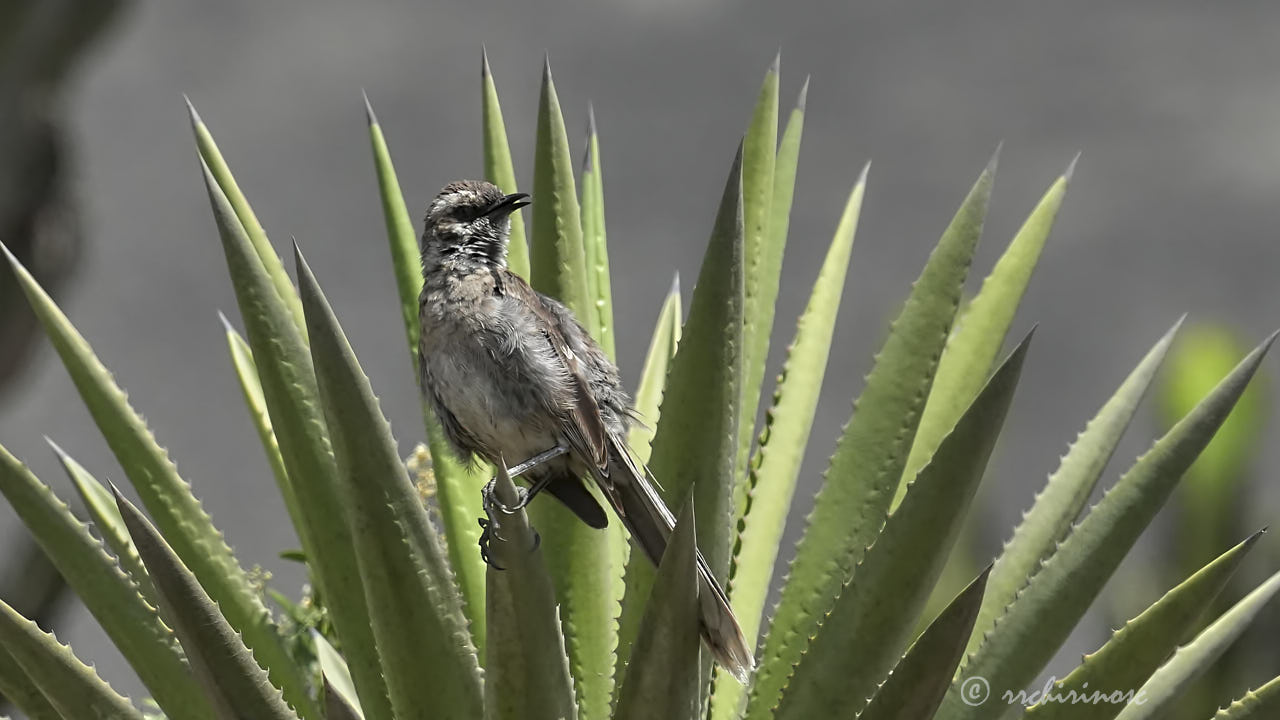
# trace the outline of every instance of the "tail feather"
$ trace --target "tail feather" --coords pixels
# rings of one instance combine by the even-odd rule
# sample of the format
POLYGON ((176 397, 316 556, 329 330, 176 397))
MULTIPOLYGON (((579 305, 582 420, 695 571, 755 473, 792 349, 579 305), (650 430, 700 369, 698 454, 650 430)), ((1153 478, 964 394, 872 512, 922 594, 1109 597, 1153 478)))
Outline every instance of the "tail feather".
MULTIPOLYGON (((656 565, 660 562, 675 524, 675 518, 657 493, 653 485, 632 459, 623 443, 616 437, 611 437, 610 475, 601 482, 604 493, 627 528, 635 545, 656 565)), ((754 667, 754 657, 723 589, 715 578, 703 555, 698 551, 700 629, 702 639, 717 661, 744 685, 754 667)))

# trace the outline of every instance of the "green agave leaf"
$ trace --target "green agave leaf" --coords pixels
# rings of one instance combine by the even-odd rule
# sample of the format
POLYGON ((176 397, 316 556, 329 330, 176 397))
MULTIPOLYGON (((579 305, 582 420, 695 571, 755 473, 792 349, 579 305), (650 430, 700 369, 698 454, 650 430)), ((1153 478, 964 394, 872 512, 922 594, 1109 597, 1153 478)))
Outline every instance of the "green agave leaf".
POLYGON ((250 416, 257 431, 265 453, 293 526, 297 528, 302 527, 305 521, 296 496, 296 490, 289 476, 275 435, 255 361, 249 343, 233 328, 226 316, 219 313, 226 335, 230 355, 250 416))
POLYGON ((363 720, 364 716, 352 697, 345 696, 335 689, 327 676, 324 677, 323 693, 325 706, 325 720, 363 720))
POLYGON ((629 433, 628 442, 639 463, 643 465, 649 461, 653 436, 659 423, 661 403, 669 366, 679 344, 683 319, 679 278, 677 273, 659 314, 645 359, 633 404, 639 422, 634 423, 629 433))
MULTIPOLYGON (((849 198, 790 348, 749 470, 751 493, 737 536, 731 580, 730 596, 747 640, 754 646, 801 465, 817 408, 864 193, 867 171, 865 167, 849 198)), ((713 720, 730 720, 735 717, 746 688, 727 679, 717 679, 713 705, 713 720)), ((717 678, 725 673, 717 667, 717 678)))
MULTIPOLYGON (((618 543, 586 525, 559 503, 545 501, 531 504, 531 519, 543 538, 544 556, 556 589, 571 670, 574 678, 579 711, 583 720, 601 720, 609 716, 617 642, 616 605, 614 594, 618 543)), ((531 283, 535 289, 563 301, 594 337, 598 334, 598 318, 588 284, 579 204, 567 134, 548 62, 544 67, 538 117, 535 156, 531 245, 531 283)))
POLYGON ((699 691, 700 658, 698 582, 697 578, 694 500, 691 492, 683 505, 675 528, 656 574, 650 602, 647 606, 632 653, 633 665, 620 690, 616 720, 647 720, 654 717, 669 720, 696 720, 701 707, 699 691))
POLYGON ((364 710, 373 720, 392 720, 391 708, 381 673, 349 526, 324 417, 321 410, 310 352, 285 303, 280 299, 229 202, 206 168, 206 185, 250 346, 257 363, 263 394, 288 477, 300 479, 295 498, 304 523, 296 527, 313 580, 320 591, 350 664, 364 710))
POLYGON ((997 703, 970 705, 961 695, 965 678, 983 677, 994 696, 1024 688, 1044 668, 1172 491, 1179 479, 1223 422, 1274 340, 1274 334, 1249 354, 1199 405, 1145 453, 1073 530, 1052 557, 1045 561, 995 624, 949 691, 937 720, 999 717, 1002 709, 997 703))
POLYGON ((1220 710, 1215 715, 1213 720, 1269 720, 1275 717, 1280 710, 1280 676, 1259 688, 1250 692, 1227 707, 1220 710))
POLYGON ((944 697, 955 670, 964 653, 965 643, 971 632, 979 610, 990 571, 990 566, 958 594, 913 644, 878 690, 866 708, 857 716, 859 720, 912 720, 931 718, 944 697))
MULTIPOLYGON (((133 583, 137 591, 148 604, 155 608, 156 601, 154 588, 119 514, 110 491, 95 478, 81 465, 46 436, 46 441, 55 453, 86 507, 99 535, 111 549, 120 567, 133 583)), ((169 636, 166 629, 164 635, 169 636)))
POLYGON ((180 555, 185 559, 235 628, 242 633, 258 659, 273 675, 273 681, 283 687, 291 703, 312 720, 319 714, 309 700, 306 683, 292 663, 281 636, 257 592, 214 524, 146 425, 84 339, 24 267, 8 255, 16 276, 99 428, 130 481, 180 555))
POLYGON ((214 708, 215 715, 222 720, 249 718, 265 720, 296 720, 297 716, 288 707, 279 691, 269 682, 266 672, 255 663, 253 656, 236 631, 221 614, 217 605, 147 519, 116 490, 115 495, 119 510, 134 542, 155 584, 162 614, 174 630, 190 662, 192 671, 214 708))
MULTIPOLYGON (((650 467, 668 507, 692 492, 698 515, 700 547, 713 573, 723 583, 727 574, 731 538, 732 492, 736 469, 739 379, 743 298, 742 151, 741 145, 733 162, 703 261, 679 347, 669 366, 660 419, 654 439, 650 467)), ((637 637, 655 572, 642 553, 633 553, 626 569, 626 593, 621 620, 619 660, 625 662, 637 637)))
MULTIPOLYGON (((1260 531, 1230 550, 1169 592, 1136 618, 1114 633, 1110 640, 1098 651, 1085 657, 1078 667, 1054 686, 1053 693, 1090 697, 1105 696, 1113 699, 1133 693, 1132 699, 1139 698, 1135 691, 1169 655, 1227 583, 1249 550, 1261 536, 1260 531)), ((1119 714, 1125 706, 1122 702, 1100 702, 1080 704, 1064 702, 1049 702, 1042 700, 1023 714, 1029 720, 1064 720, 1070 718, 1109 720, 1119 714)))
POLYGON ((613 319, 611 283, 607 247, 603 186, 598 135, 593 108, 588 105, 588 138, 582 173, 582 192, 581 210, 588 289, 593 302, 597 325, 595 338, 610 358, 615 358, 615 331, 613 319))
MULTIPOLYGON (((574 690, 552 582, 539 548, 539 541, 523 509, 508 514, 499 509, 490 519, 490 556, 497 567, 490 566, 488 573, 487 613, 490 631, 485 668, 485 717, 489 720, 558 720, 577 717, 574 690)), ((494 490, 496 500, 509 508, 520 501, 514 484, 503 466, 498 469, 494 490)))
POLYGON ((975 652, 986 634, 1040 566, 1055 553, 1087 502, 1146 391, 1160 366, 1181 324, 1180 320, 1156 343, 1076 439, 1008 542, 995 564, 975 631, 969 642, 968 653, 975 652))
POLYGON ((900 503, 907 484, 929 460, 941 441, 981 388, 996 360, 1047 240, 1075 167, 1074 159, 1067 170, 1050 188, 1024 223, 983 283, 982 288, 959 316, 938 365, 934 381, 893 505, 900 503))
POLYGON ((185 97, 202 165, 207 167, 215 182, 227 198, 236 216, 242 225, 251 244, 280 299, 288 308, 299 331, 305 333, 305 327, 300 301, 281 259, 272 246, 263 228, 231 172, 209 130, 189 99, 185 97))
POLYGON ((747 500, 746 469, 751 448, 773 321, 785 236, 778 237, 771 232, 772 206, 775 194, 775 172, 778 137, 780 52, 766 73, 744 141, 743 153, 744 287, 742 346, 742 376, 739 386, 741 395, 736 468, 743 470, 734 487, 734 518, 740 518, 745 511, 747 500))
POLYGON ((1191 642, 1178 648, 1174 655, 1157 670, 1141 688, 1145 702, 1141 705, 1134 704, 1126 706, 1118 716, 1118 720, 1153 720, 1169 717, 1176 712, 1178 701, 1184 691, 1220 657, 1244 632, 1280 589, 1280 573, 1276 573, 1207 627, 1191 642))
POLYGON ((309 267, 295 246, 297 274, 311 341, 312 360, 350 522, 360 573, 382 670, 396 718, 477 718, 482 709, 480 672, 459 595, 436 532, 398 454, 390 429, 369 383, 309 267))
MULTIPOLYGON (((482 51, 482 113, 484 168, 486 179, 497 186, 506 194, 518 192, 512 159, 498 96, 486 51, 482 51)), ((525 278, 530 278, 529 253, 521 210, 510 215, 510 231, 508 249, 508 268, 525 278)))
MULTIPOLYGON (((456 459, 433 412, 424 405, 424 420, 437 490, 436 497, 451 565, 455 571, 476 647, 483 651, 485 644, 485 568, 475 549, 480 535, 475 520, 481 512, 477 490, 485 481, 484 469, 467 467, 456 459)), ((393 265, 395 270, 412 363, 418 378, 420 325, 418 310, 422 283, 421 264, 417 240, 380 126, 366 96, 366 107, 393 265)), ((512 215, 513 238, 519 215, 518 211, 512 215)), ((523 253, 522 238, 518 245, 523 253)))
POLYGON ((326 720, 335 720, 335 711, 347 714, 340 717, 358 718, 362 720, 364 716, 359 704, 358 695, 349 669, 346 662, 338 652, 319 632, 312 630, 311 635, 324 680, 326 707, 326 720))
POLYGON ((211 718, 211 711, 188 673, 183 656, 173 637, 136 586, 62 501, 4 448, 0 446, 0 490, 67 583, 79 596, 161 706, 171 713, 182 711, 192 718, 211 718))
POLYGON ((888 516, 878 537, 861 555, 852 575, 797 663, 780 699, 753 694, 748 706, 748 718, 767 718, 775 702, 777 720, 842 716, 852 718, 887 675, 911 639, 915 624, 950 552, 1007 415, 1031 338, 1029 334, 995 373, 939 447, 938 451, 910 486, 901 506, 888 516))
MULTIPOLYGON (((0 647, 15 660, 62 718, 101 718, 105 720, 142 720, 142 715, 124 698, 98 677, 95 671, 78 660, 70 649, 13 610, 7 603, 0 601, 0 647)), ((36 703, 29 703, 38 713, 48 709, 36 703)))
POLYGON ((64 720, 63 716, 57 711, 9 652, 0 647, 0 696, 24 713, 31 720, 64 720))
POLYGON ((994 156, 948 227, 915 284, 905 306, 894 324, 841 437, 792 564, 765 641, 753 691, 764 712, 778 696, 827 609, 851 576, 857 556, 872 543, 881 526, 903 468, 920 413, 954 317, 983 222, 995 170, 994 156))

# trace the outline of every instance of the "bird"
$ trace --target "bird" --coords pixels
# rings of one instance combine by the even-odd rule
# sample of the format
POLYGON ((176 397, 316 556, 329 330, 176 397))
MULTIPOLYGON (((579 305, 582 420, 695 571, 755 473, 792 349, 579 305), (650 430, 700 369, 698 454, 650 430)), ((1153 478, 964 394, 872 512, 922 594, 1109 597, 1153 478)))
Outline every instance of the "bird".
MULTIPOLYGON (((526 193, 507 194, 487 181, 464 180, 448 183, 427 207, 420 246, 423 282, 419 305, 419 370, 422 391, 453 451, 463 460, 505 464, 508 459, 521 461, 509 469, 510 476, 523 475, 529 484, 520 501, 521 507, 545 490, 592 528, 605 529, 609 518, 586 484, 592 481, 629 532, 632 541, 655 566, 661 559, 676 520, 624 439, 636 416, 615 366, 564 304, 539 292, 506 266, 511 214, 533 202, 526 193)), ((699 551, 697 558, 700 634, 713 657, 743 684, 754 668, 754 657, 725 593, 699 551)))

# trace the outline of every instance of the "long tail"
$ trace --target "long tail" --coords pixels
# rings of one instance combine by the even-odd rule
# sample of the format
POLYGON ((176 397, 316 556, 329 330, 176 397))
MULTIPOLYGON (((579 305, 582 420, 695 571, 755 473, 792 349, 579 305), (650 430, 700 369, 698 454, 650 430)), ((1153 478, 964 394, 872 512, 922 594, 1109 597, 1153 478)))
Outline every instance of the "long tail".
MULTIPOLYGON (((631 535, 633 541, 655 565, 660 561, 675 523, 674 517, 643 472, 635 464, 622 441, 618 437, 610 436, 610 473, 603 493, 612 505, 631 535)), ((744 685, 755 665, 753 653, 744 636, 726 594, 712 573, 702 554, 698 552, 700 623, 701 637, 717 661, 744 685)))

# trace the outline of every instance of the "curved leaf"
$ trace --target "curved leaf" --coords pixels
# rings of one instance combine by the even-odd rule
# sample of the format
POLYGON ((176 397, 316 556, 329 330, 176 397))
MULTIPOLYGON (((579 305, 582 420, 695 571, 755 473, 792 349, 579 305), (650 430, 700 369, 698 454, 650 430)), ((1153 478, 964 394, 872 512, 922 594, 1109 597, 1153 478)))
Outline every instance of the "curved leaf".
POLYGON ((57 711, 9 652, 0 647, 0 696, 26 715, 29 720, 64 720, 63 716, 57 711))
POLYGON ((633 408, 639 420, 633 424, 628 437, 628 443, 640 464, 647 464, 650 457, 652 439, 660 418, 660 405, 662 400, 670 362, 679 344, 683 320, 679 275, 677 272, 657 319, 633 401, 633 408))
MULTIPOLYGON (((1143 697, 1136 691, 1169 655, 1227 583, 1249 550, 1261 535, 1260 531, 1225 553, 1168 593, 1136 618, 1114 633, 1110 640, 1094 653, 1086 656, 1078 667, 1054 686, 1053 694, 1117 697, 1129 695, 1135 700, 1143 697)), ((1126 706, 1121 702, 1101 702, 1081 704, 1066 702, 1049 702, 1044 698, 1023 716, 1029 720, 1065 720, 1071 718, 1094 720, 1111 720, 1126 706)))
POLYGON ((324 682, 324 694, 326 702, 326 720, 334 720, 335 707, 340 712, 346 713, 347 717, 363 720, 364 716, 359 704, 358 695, 347 663, 333 646, 326 640, 322 634, 313 629, 310 634, 314 644, 317 658, 320 665, 324 682))
MULTIPOLYGON (((486 179, 497 186, 505 193, 516 193, 518 189, 506 132, 496 87, 486 51, 482 51, 482 112, 484 169, 486 179)), ((526 279, 530 277, 529 251, 526 239, 522 212, 518 210, 510 215, 510 230, 507 261, 509 269, 526 279)))
MULTIPOLYGON (((489 518, 490 541, 489 549, 493 563, 502 569, 489 566, 487 582, 487 611, 490 633, 485 666, 485 717, 489 720, 568 720, 577 716, 575 697, 553 586, 539 547, 539 541, 523 509, 507 514, 500 509, 489 518)), ((494 498, 503 505, 512 508, 520 499, 505 467, 499 467, 494 486, 494 498)))
POLYGON ((603 187, 599 143, 593 108, 589 104, 587 148, 581 176, 582 194, 581 208, 585 258, 588 288, 596 316, 596 340, 611 359, 616 357, 615 346, 611 283, 608 258, 603 187))
POLYGON ((313 580, 317 585, 352 668, 365 713, 374 720, 391 720, 392 714, 378 660, 353 545, 327 429, 321 409, 310 352, 285 304, 281 301, 225 195, 205 168, 206 186, 250 346, 255 358, 266 404, 288 477, 299 480, 295 498, 304 523, 296 527, 313 580))
MULTIPOLYGON (((955 541, 1007 415, 1031 338, 1029 334, 995 373, 912 484, 902 504, 883 523, 882 531, 860 557, 851 579, 844 587, 792 672, 773 717, 783 720, 853 715, 875 691, 911 640, 912 631, 955 541)), ((765 704, 772 705, 778 699, 752 696, 748 717, 769 717, 765 704)))
POLYGON ((996 561, 974 633, 969 642, 968 652, 975 652, 987 633, 1042 563, 1052 556, 1087 502, 1146 391, 1160 366, 1181 323, 1181 318, 1153 347, 1076 439, 1019 525, 996 561))
POLYGON ((292 663, 281 637, 259 595, 210 518, 148 428, 143 418, 130 406, 125 395, 79 333, 24 267, 9 253, 9 261, 20 284, 100 430, 134 488, 155 517, 159 527, 220 606, 233 626, 242 633, 260 661, 274 674, 273 680, 283 687, 294 705, 302 709, 305 717, 314 720, 320 716, 309 700, 306 684, 292 663))
MULTIPOLYGON (((754 646, 803 458, 819 400, 865 188, 866 172, 865 167, 849 198, 790 347, 750 469, 750 497, 737 534, 729 593, 748 643, 754 646)), ((729 720, 735 717, 746 688, 735 682, 716 680, 712 719, 729 720)), ((717 666, 718 679, 725 673, 717 666)))
POLYGON ((53 707, 63 718, 101 718, 105 720, 142 720, 142 715, 124 698, 98 677, 95 671, 78 660, 69 648, 12 609, 7 603, 0 601, 0 647, 16 661, 53 707))
POLYGON ((209 130, 189 99, 185 95, 199 155, 203 166, 207 167, 216 185, 220 188, 243 227, 252 246, 280 299, 287 307, 298 330, 306 334, 300 301, 281 259, 272 246, 255 214, 232 174, 209 130))
POLYGON ((998 357, 1021 300, 1037 264, 1065 195, 1075 164, 1074 159, 1065 172, 1048 190, 1022 226, 983 283, 980 291, 960 314, 946 344, 894 502, 895 507, 905 492, 906 485, 927 463, 941 441, 982 387, 998 357))
MULTIPOLYGON (((667 506, 692 493, 698 512, 700 548, 712 571, 723 584, 727 575, 736 459, 743 290, 742 150, 740 145, 730 172, 703 261, 679 347, 670 365, 662 402, 661 419, 654 436, 650 466, 667 506)), ((619 660, 625 663, 634 644, 651 591, 654 570, 642 553, 632 553, 626 572, 626 590, 620 629, 619 660)))
POLYGON ((399 455, 388 424, 369 383, 311 271, 295 246, 300 292, 311 338, 311 352, 322 406, 328 425, 342 491, 347 506, 357 560, 383 675, 396 718, 475 718, 482 712, 480 672, 460 597, 435 529, 399 455))
POLYGON ((741 471, 734 485, 734 518, 740 518, 745 510, 747 490, 746 469, 753 439, 775 309, 785 235, 777 236, 771 232, 772 206, 775 194, 775 173, 778 136, 780 51, 766 73, 743 144, 742 186, 744 289, 740 392, 740 424, 735 467, 741 471))
POLYGON ((1227 707, 1220 710, 1215 715, 1213 720, 1269 720, 1275 717, 1280 710, 1280 676, 1259 688, 1250 692, 1227 707))
POLYGON ((937 720, 998 717, 1001 709, 994 703, 970 705, 960 696, 964 678, 978 676, 986 679, 994 696, 1024 688, 1047 664, 1176 485, 1179 479, 1223 422, 1274 340, 1275 334, 1250 353, 1201 403, 1152 447, 1102 498, 1032 577, 994 625, 949 691, 937 720))
POLYGON ((279 691, 269 681, 266 672, 258 665, 236 631, 224 618, 214 600, 207 595, 194 576, 140 511, 116 491, 115 496, 119 510, 134 542, 155 584, 162 614, 174 630, 191 664, 192 671, 214 708, 215 715, 223 720, 250 718, 257 720, 296 720, 297 716, 289 709, 279 691))
MULTIPOLYGON (((485 618, 483 609, 485 593, 485 568, 476 551, 479 535, 475 521, 481 511, 476 489, 484 483, 483 469, 469 467, 458 461, 448 444, 434 412, 424 403, 424 424, 437 490, 436 498, 451 566, 455 571, 475 644, 482 654, 485 643, 485 618)), ((422 273, 418 243, 380 126, 366 97, 366 106, 389 241, 413 367, 418 379, 420 322, 419 317, 419 297, 422 285, 422 273)), ((513 252, 516 247, 514 232, 519 222, 519 211, 512 214, 513 252)), ((524 249, 522 238, 517 245, 522 253, 524 249)))
MULTIPOLYGON (((98 534, 115 555, 115 560, 131 581, 146 602, 154 607, 156 603, 154 588, 119 514, 112 493, 91 475, 87 470, 47 437, 46 442, 50 445, 87 509, 98 534)), ((163 635, 169 635, 167 628, 163 635)))
POLYGON ((1158 669, 1142 687, 1145 703, 1128 705, 1118 716, 1118 720, 1154 720, 1171 716, 1175 712, 1180 695, 1223 654, 1244 632, 1280 589, 1280 573, 1276 573, 1198 634, 1193 641, 1178 648, 1174 655, 1158 669))
POLYGON ((852 573, 855 558, 873 541, 881 526, 903 468, 933 375, 952 323, 984 219, 995 168, 994 156, 962 205, 927 262, 878 357, 850 421, 845 428, 788 572, 789 576, 767 634, 753 691, 756 717, 773 705, 822 617, 852 573))
POLYGON ((858 720, 915 720, 931 718, 944 696, 963 653, 966 641, 972 631, 990 571, 989 566, 959 594, 950 603, 911 646, 862 712, 858 714, 858 720))
POLYGON ((678 520, 656 574, 651 596, 632 653, 633 665, 620 690, 616 720, 647 720, 654 717, 669 720, 694 720, 699 717, 700 656, 696 526, 693 496, 691 492, 682 506, 678 520))

